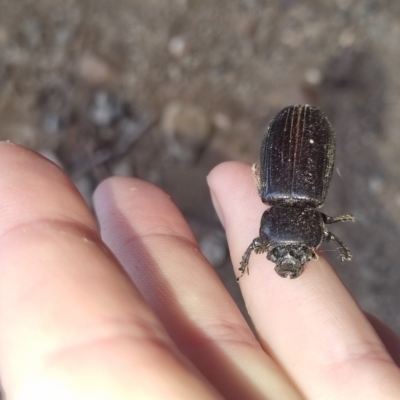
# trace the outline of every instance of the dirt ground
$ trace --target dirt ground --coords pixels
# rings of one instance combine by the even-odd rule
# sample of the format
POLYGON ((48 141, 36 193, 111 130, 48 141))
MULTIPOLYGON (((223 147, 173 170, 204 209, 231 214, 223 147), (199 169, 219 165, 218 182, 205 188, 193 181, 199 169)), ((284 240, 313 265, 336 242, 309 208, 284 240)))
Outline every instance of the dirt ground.
POLYGON ((286 105, 304 103, 316 105, 327 114, 337 132, 337 155, 336 168, 328 199, 323 210, 330 215, 354 213, 357 223, 334 226, 334 231, 349 247, 354 255, 353 262, 341 266, 335 245, 325 245, 323 250, 363 309, 375 314, 400 334, 400 132, 400 2, 386 0, 353 1, 349 0, 301 1, 291 0, 170 0, 128 0, 0 0, 0 138, 22 143, 59 163, 72 178, 88 201, 95 186, 105 177, 114 174, 133 175, 153 182, 164 188, 177 203, 191 224, 204 250, 235 297, 240 301, 222 229, 213 210, 204 177, 213 166, 225 160, 257 162, 263 133, 270 118, 286 105))

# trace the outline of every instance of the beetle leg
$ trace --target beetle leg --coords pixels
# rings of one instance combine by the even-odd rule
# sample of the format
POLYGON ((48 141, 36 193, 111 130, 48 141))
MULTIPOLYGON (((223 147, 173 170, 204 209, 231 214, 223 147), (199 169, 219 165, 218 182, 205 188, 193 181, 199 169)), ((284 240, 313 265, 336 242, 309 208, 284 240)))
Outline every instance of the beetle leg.
POLYGON ((353 258, 350 252, 343 242, 335 235, 329 231, 325 231, 324 233, 323 240, 327 242, 331 240, 333 240, 336 244, 340 252, 340 258, 342 262, 345 260, 349 261, 353 258))
POLYGON ((244 254, 240 263, 241 266, 240 266, 239 270, 242 274, 235 280, 239 281, 239 280, 244 274, 246 271, 248 275, 249 273, 249 269, 248 265, 250 256, 252 251, 254 250, 256 254, 262 253, 266 251, 267 251, 267 246, 263 244, 260 240, 260 238, 255 238, 252 242, 244 254))
POLYGON ((330 217, 323 213, 321 213, 323 220, 325 224, 330 224, 340 222, 347 222, 349 221, 354 222, 355 220, 354 216, 350 214, 341 215, 337 217, 330 217))

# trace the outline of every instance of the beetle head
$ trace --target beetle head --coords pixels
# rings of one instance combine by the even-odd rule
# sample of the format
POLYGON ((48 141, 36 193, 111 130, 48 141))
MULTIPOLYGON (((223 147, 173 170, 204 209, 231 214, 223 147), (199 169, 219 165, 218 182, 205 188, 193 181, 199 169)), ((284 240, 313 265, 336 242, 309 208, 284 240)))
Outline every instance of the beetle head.
POLYGON ((288 244, 284 245, 280 245, 273 248, 268 254, 268 259, 276 264, 275 270, 277 274, 284 278, 289 277, 292 279, 299 277, 304 271, 304 264, 312 259, 316 259, 316 254, 312 249, 304 245, 294 244, 288 244))

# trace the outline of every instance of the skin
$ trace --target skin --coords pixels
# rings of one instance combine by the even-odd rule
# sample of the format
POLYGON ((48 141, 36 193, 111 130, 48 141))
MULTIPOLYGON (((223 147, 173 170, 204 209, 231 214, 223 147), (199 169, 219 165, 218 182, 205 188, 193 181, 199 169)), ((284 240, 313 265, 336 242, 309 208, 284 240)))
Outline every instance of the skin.
MULTIPOLYGON (((273 265, 261 255, 250 258, 250 275, 241 278, 240 285, 257 333, 256 339, 214 271, 200 252, 190 229, 171 199, 154 185, 132 178, 111 178, 102 183, 95 193, 94 202, 98 223, 72 184, 59 168, 44 158, 14 144, 0 143, 0 323, 0 368, 2 382, 7 399, 151 399, 286 399, 400 399, 400 372, 394 360, 399 360, 399 338, 375 318, 370 317, 376 331, 324 259, 307 264, 304 274, 297 280, 282 279, 275 273, 273 265), (389 352, 376 332, 382 337, 389 352)), ((257 232, 261 215, 265 208, 258 197, 249 166, 238 163, 223 163, 210 172, 208 180, 215 208, 226 230, 232 259, 236 272, 244 250, 257 232)))

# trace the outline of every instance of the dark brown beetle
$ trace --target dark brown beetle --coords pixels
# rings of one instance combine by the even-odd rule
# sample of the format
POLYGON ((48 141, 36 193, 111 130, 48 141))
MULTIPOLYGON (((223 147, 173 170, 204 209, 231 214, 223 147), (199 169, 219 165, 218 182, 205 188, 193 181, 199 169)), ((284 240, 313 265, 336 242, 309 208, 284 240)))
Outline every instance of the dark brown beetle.
POLYGON ((305 263, 317 258, 316 251, 322 241, 334 241, 338 247, 341 260, 351 260, 351 254, 342 241, 326 229, 325 224, 349 221, 354 221, 354 217, 348 214, 332 218, 317 210, 325 200, 332 175, 335 156, 335 139, 333 130, 327 118, 315 107, 307 105, 288 106, 280 111, 271 122, 262 144, 258 180, 259 193, 263 202, 272 207, 265 211, 261 219, 259 237, 253 240, 243 256, 241 263, 239 280, 248 269, 249 256, 253 250, 257 253, 267 252, 267 258, 276 264, 275 271, 282 277, 298 278, 303 272, 305 263))

